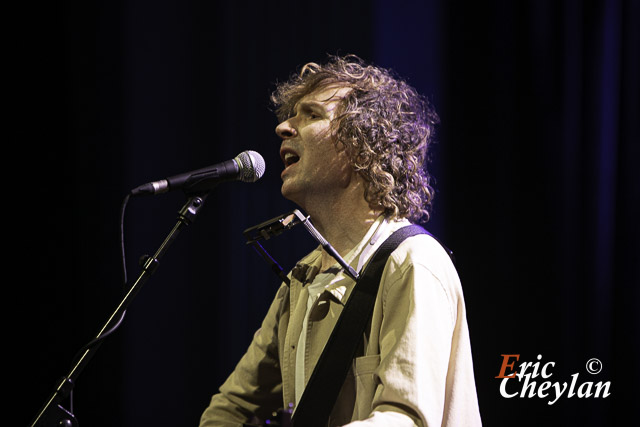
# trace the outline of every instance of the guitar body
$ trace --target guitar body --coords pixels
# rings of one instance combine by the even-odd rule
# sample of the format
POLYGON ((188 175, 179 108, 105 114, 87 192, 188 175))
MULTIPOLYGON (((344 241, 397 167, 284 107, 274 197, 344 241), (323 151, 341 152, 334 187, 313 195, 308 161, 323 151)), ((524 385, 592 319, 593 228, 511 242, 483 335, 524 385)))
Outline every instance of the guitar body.
POLYGON ((282 408, 272 414, 272 416, 263 422, 253 423, 244 423, 242 427, 292 427, 292 423, 291 419, 292 409, 284 409, 282 408))

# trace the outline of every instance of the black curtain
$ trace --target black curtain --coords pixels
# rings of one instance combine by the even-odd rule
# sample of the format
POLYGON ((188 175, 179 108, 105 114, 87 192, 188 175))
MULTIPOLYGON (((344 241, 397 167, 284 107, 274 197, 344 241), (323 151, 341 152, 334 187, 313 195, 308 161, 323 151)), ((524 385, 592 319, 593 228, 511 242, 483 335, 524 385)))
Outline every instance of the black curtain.
MULTIPOLYGON (((124 293, 120 245, 120 211, 125 193, 139 184, 226 160, 249 148, 262 154, 268 167, 265 176, 255 184, 225 183, 212 191, 198 220, 181 233, 130 307, 120 328, 103 344, 74 386, 74 412, 83 426, 195 425, 210 397, 233 368, 257 328, 280 281, 244 240, 243 229, 295 208, 279 194, 278 138, 267 98, 276 81, 283 80, 307 61, 323 61, 328 53, 352 53, 397 71, 433 101, 442 118, 431 164, 437 191, 433 220, 426 226, 454 250, 467 304, 479 401, 485 425, 617 425, 634 411, 633 396, 638 380, 638 268, 639 142, 639 13, 637 1, 425 2, 218 2, 133 0, 20 5, 9 10, 9 133, 5 142, 6 184, 5 304, 9 306, 7 348, 14 423, 29 423, 69 366, 77 350, 97 333, 124 293), (562 397, 550 406, 551 397, 502 397, 498 377, 504 354, 519 354, 519 362, 554 362, 550 382, 567 382, 610 382, 610 397, 562 397), (603 370, 593 375, 586 372, 586 362, 597 357, 603 370)), ((139 256, 153 253, 173 226, 186 197, 178 192, 130 200, 125 212, 124 229, 128 279, 136 280, 139 256)), ((267 250, 287 269, 316 245, 304 231, 295 229, 266 243, 267 250)))

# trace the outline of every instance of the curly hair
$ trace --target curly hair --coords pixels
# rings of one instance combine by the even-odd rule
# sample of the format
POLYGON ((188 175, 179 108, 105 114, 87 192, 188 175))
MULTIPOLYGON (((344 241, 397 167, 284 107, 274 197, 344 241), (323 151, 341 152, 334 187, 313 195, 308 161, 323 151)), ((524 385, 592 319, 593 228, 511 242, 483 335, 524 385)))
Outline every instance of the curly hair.
POLYGON ((391 218, 406 218, 413 222, 425 222, 429 219, 434 190, 430 184, 431 178, 425 167, 428 146, 433 142, 435 126, 439 119, 432 105, 414 89, 390 70, 367 64, 355 55, 341 57, 330 55, 327 64, 307 63, 298 74, 291 76, 288 81, 277 84, 271 98, 279 121, 287 120, 293 113, 296 105, 305 95, 332 85, 344 86, 352 89, 339 102, 336 116, 331 124, 336 140, 346 152, 352 166, 365 180, 365 199, 371 206, 382 208, 385 215, 391 218))

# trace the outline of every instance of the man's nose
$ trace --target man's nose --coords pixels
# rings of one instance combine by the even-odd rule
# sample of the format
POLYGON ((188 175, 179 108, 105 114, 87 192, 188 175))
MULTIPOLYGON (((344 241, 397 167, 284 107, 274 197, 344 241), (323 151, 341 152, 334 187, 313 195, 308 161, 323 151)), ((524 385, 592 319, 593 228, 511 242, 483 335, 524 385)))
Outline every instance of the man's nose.
POLYGON ((295 137, 297 133, 296 129, 291 124, 290 120, 285 120, 287 121, 282 122, 276 127, 275 131, 278 136, 282 139, 287 139, 295 137))

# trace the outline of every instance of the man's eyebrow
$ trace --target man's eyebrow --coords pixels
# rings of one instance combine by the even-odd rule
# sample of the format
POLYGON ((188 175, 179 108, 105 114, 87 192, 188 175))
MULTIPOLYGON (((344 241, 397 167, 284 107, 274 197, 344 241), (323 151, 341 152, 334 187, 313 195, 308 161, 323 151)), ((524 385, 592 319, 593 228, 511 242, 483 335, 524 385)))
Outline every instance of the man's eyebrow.
POLYGON ((294 112, 300 109, 306 109, 313 108, 320 109, 324 111, 326 111, 326 104, 318 101, 307 100, 309 101, 302 101, 296 104, 294 108, 294 112))

